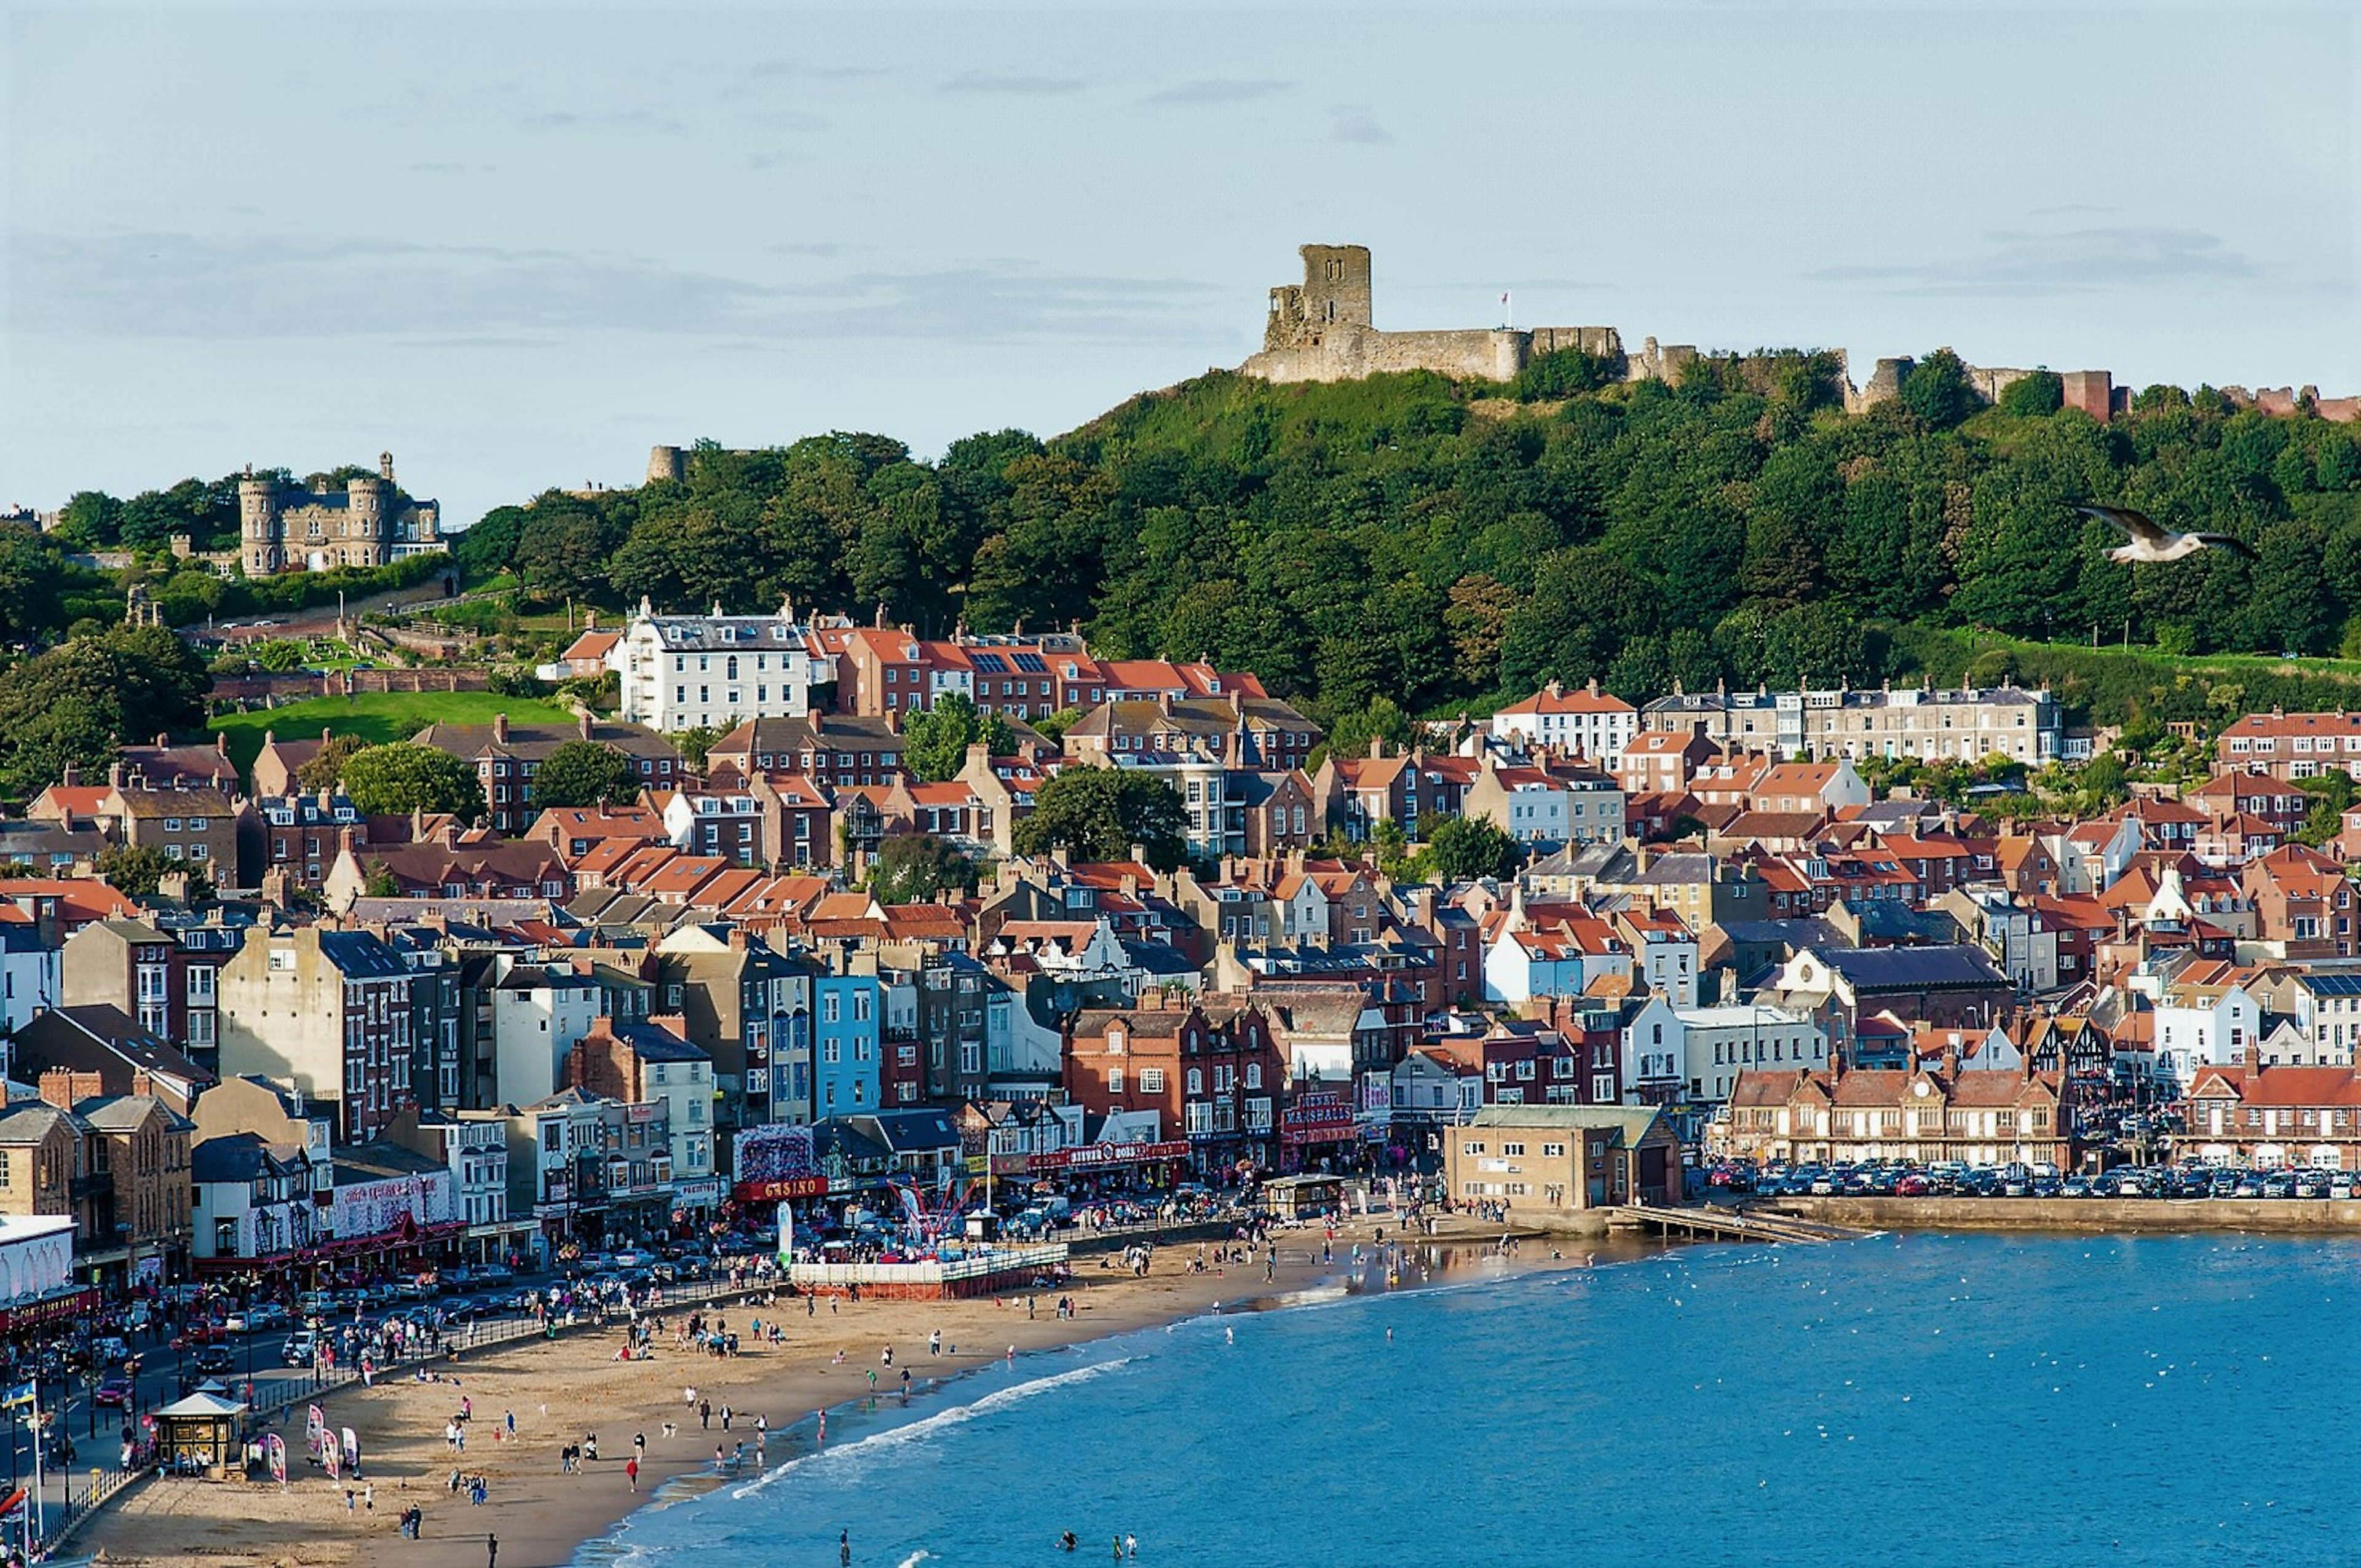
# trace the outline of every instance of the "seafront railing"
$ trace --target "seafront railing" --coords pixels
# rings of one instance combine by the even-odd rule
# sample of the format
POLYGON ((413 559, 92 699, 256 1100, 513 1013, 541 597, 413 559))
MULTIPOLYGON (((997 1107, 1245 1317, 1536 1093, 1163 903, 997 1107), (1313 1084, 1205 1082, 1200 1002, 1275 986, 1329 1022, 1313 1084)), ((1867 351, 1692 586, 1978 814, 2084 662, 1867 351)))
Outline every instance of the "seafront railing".
MULTIPOLYGON (((440 1339, 373 1365, 372 1377, 381 1381, 399 1367, 414 1370, 423 1364, 531 1339, 554 1339, 572 1331, 605 1327, 630 1321, 627 1309, 612 1308, 603 1312, 576 1310, 537 1318, 527 1313, 490 1320, 472 1319, 444 1332, 440 1339)), ((251 1419, 259 1420, 362 1381, 358 1367, 345 1364, 335 1367, 304 1369, 255 1386, 249 1402, 251 1419)), ((642 1312, 672 1310, 777 1288, 785 1282, 777 1274, 741 1281, 715 1280, 654 1288, 654 1299, 642 1301, 642 1312)))

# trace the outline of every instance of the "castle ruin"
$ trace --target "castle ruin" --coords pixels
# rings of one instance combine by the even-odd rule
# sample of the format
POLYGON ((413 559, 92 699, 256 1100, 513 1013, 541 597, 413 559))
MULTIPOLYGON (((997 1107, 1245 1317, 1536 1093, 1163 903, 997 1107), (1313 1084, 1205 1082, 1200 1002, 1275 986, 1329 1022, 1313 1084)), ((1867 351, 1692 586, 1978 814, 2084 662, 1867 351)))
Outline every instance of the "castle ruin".
MULTIPOLYGON (((1392 332, 1375 326, 1370 251, 1361 245, 1301 246, 1304 281, 1271 289, 1263 348, 1242 365, 1241 373, 1278 383, 1355 379, 1383 372, 1427 370, 1457 379, 1510 380, 1537 357, 1558 350, 1576 349, 1604 363, 1624 381, 1677 380, 1702 356, 1694 345, 1663 345, 1648 336, 1637 352, 1627 352, 1617 327, 1586 326, 1392 332)), ((1909 357, 1879 358, 1866 386, 1854 387, 1844 350, 1830 350, 1836 359, 1847 411, 1857 412, 1895 397, 1914 363, 1909 357)), ((2103 421, 2121 407, 2124 395, 2106 370, 2063 372, 2066 403, 2103 421)), ((2025 369, 1968 367, 1969 378, 1981 396, 1995 400, 2010 383, 2030 373, 2025 369)), ((1740 373, 1766 382, 1781 363, 1775 356, 1740 356, 1740 373)))

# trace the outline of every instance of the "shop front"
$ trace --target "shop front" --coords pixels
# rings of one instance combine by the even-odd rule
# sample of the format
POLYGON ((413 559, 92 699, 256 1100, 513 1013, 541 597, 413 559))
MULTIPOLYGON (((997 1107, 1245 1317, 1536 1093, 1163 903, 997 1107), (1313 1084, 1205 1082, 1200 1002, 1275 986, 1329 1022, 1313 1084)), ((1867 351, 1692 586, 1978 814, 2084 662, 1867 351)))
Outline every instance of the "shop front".
POLYGON ((1143 1186, 1157 1190, 1168 1187, 1190 1168, 1191 1145, 1181 1140, 1148 1142, 1106 1143, 1081 1145, 1026 1157, 1026 1173, 1036 1179, 1051 1179, 1083 1191, 1099 1191, 1120 1186, 1143 1186))
POLYGON ((1333 1168, 1352 1162, 1361 1146, 1361 1125, 1353 1104, 1342 1094, 1332 1091, 1311 1091, 1299 1094, 1280 1116, 1280 1171, 1290 1174, 1316 1168, 1333 1168))

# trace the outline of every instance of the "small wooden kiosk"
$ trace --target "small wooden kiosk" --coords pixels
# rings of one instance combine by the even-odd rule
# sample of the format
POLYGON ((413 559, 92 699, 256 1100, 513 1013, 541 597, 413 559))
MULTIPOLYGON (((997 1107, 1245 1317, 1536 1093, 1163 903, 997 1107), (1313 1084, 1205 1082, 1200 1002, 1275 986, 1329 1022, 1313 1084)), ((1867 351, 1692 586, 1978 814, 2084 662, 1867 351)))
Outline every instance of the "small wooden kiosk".
POLYGON ((154 1411, 159 1456, 169 1471, 219 1479, 244 1473, 245 1458, 242 1433, 247 1405, 200 1390, 154 1411))

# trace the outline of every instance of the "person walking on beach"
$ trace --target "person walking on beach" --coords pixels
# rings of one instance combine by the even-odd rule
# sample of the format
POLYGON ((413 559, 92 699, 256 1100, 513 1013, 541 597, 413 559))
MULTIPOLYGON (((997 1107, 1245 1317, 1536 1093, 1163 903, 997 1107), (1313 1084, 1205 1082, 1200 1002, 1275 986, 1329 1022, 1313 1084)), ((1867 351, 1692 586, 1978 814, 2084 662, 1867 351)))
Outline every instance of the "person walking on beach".
POLYGON ((940 1329, 936 1329, 929 1335, 928 1347, 929 1356, 939 1356, 941 1349, 942 1336, 940 1329))
POLYGON ((638 1459, 635 1457, 627 1461, 624 1468, 630 1490, 635 1493, 637 1477, 640 1466, 638 1459))
POLYGON ((487 1562, 486 1568, 497 1568, 499 1542, 496 1533, 487 1532, 487 1562))
POLYGON ((699 1400, 697 1404, 701 1429, 709 1430, 711 1412, 711 1406, 709 1400, 699 1400))

